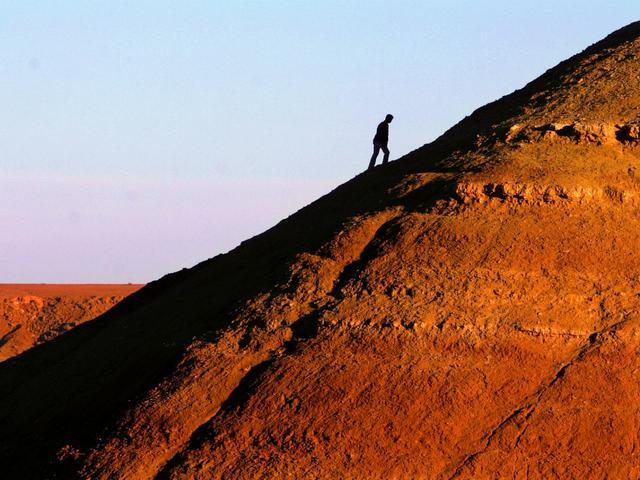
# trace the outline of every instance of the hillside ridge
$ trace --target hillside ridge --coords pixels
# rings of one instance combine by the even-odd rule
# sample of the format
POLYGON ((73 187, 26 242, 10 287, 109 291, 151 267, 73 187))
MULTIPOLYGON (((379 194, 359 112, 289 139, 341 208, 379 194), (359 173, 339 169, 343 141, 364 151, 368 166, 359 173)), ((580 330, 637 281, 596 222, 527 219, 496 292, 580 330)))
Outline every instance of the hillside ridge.
POLYGON ((436 140, 385 166, 361 174, 236 249, 150 283, 99 318, 0 364, 0 456, 6 478, 53 476, 64 478, 485 478, 499 472, 535 478, 601 476, 633 477, 640 474, 634 411, 640 409, 637 381, 640 297, 640 218, 637 199, 639 158, 637 121, 640 110, 640 25, 636 21, 540 76, 522 89, 474 112, 436 140))

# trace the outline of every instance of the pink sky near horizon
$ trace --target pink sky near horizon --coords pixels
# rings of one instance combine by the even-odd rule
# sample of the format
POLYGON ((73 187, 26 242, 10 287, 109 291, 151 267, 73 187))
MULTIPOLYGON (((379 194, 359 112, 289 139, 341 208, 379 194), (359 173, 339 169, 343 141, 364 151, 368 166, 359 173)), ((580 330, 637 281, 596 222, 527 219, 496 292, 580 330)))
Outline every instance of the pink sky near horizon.
POLYGON ((240 241, 260 233, 337 185, 338 180, 252 179, 214 178, 187 179, 27 175, 14 175, 4 179, 0 198, 6 235, 0 236, 0 283, 105 283, 146 283, 172 271, 191 266, 215 255, 233 249, 240 241))

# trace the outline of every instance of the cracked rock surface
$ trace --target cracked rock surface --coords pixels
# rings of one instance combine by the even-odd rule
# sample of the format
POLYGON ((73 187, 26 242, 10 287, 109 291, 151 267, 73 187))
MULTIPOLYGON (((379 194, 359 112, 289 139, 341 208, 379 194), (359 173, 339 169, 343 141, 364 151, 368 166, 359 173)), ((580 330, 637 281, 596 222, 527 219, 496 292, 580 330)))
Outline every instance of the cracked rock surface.
POLYGON ((637 478, 640 474, 638 413, 640 409, 640 232, 638 124, 640 117, 640 23, 631 24, 565 61, 521 89, 474 112, 435 141, 390 164, 358 176, 238 248, 151 283, 96 320, 0 365, 0 460, 5 478, 173 479, 500 478, 637 478))

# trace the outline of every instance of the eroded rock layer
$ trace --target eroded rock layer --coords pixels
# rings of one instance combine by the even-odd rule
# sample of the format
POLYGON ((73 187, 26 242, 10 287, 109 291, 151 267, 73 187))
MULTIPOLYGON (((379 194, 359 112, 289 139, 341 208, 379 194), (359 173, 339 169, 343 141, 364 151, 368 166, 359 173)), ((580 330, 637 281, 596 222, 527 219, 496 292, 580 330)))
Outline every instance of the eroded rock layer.
POLYGON ((151 283, 96 321, 0 365, 0 450, 8 476, 38 475, 100 479, 181 478, 636 478, 640 473, 638 414, 640 407, 640 258, 639 151, 637 127, 640 105, 640 24, 635 22, 554 68, 522 89, 476 111, 433 142, 384 167, 360 175, 237 249, 151 283))

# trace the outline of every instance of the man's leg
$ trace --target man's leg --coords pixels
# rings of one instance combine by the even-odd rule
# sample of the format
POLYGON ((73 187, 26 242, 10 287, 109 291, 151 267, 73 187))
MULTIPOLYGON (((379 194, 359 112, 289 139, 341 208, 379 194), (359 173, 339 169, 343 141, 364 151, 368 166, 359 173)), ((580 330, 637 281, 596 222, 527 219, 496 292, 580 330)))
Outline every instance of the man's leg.
POLYGON ((373 168, 378 155, 379 154, 380 146, 374 144, 373 148, 373 152, 368 168, 369 170, 373 168))
POLYGON ((388 161, 390 152, 389 151, 386 145, 381 147, 383 151, 384 155, 383 159, 382 164, 386 164, 388 161))

